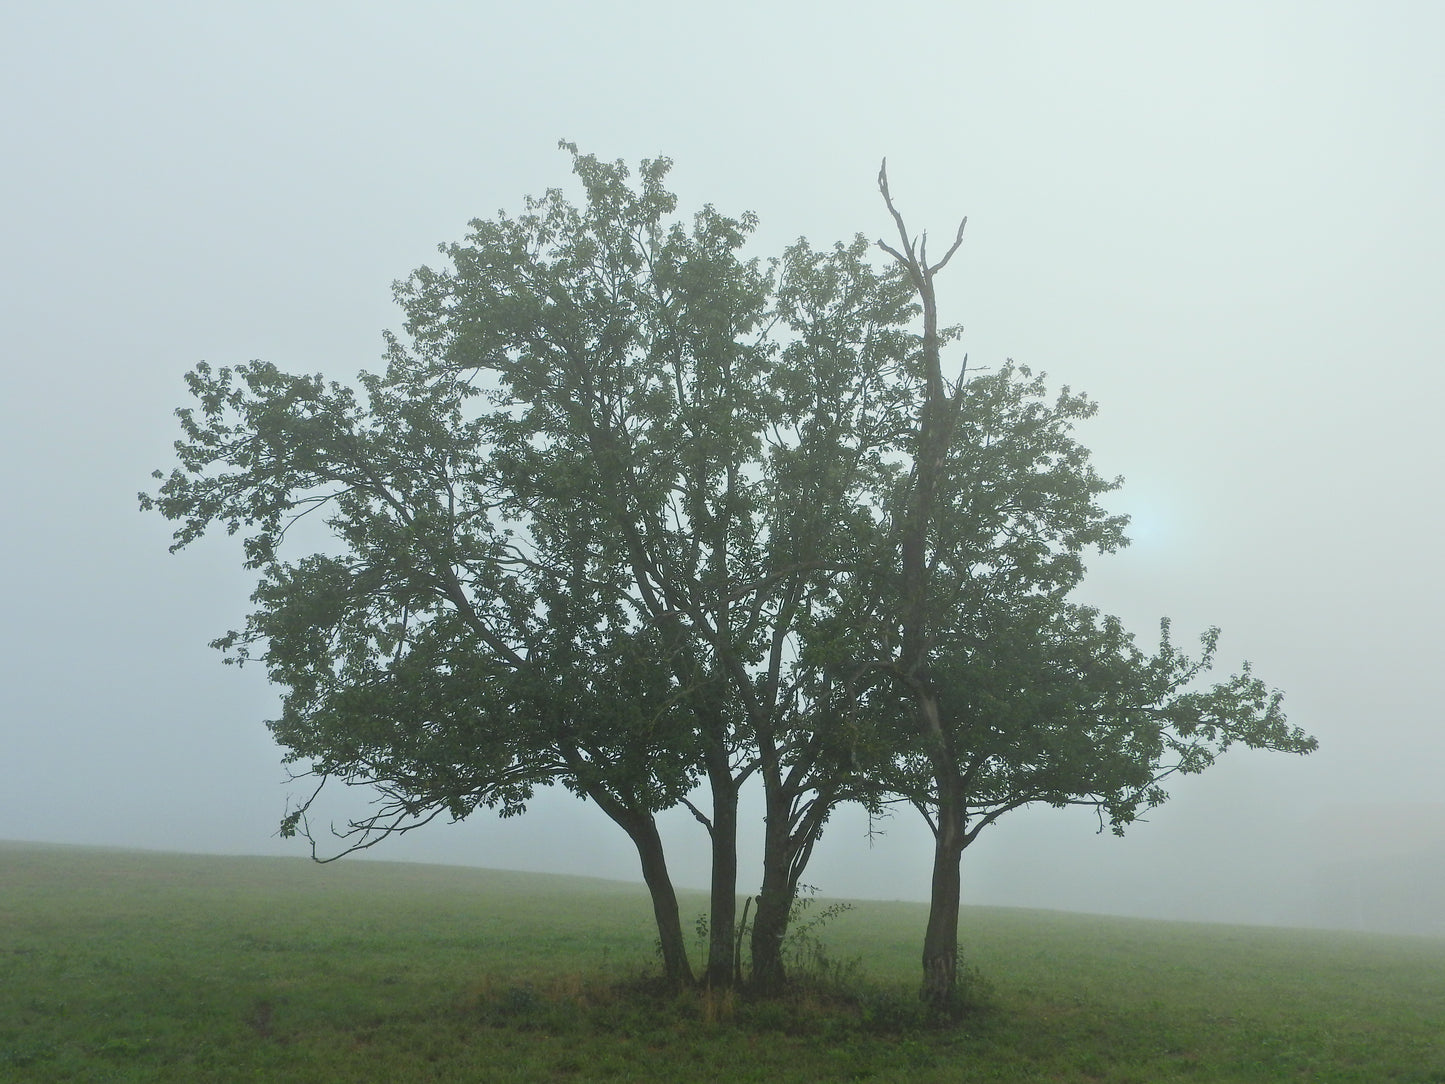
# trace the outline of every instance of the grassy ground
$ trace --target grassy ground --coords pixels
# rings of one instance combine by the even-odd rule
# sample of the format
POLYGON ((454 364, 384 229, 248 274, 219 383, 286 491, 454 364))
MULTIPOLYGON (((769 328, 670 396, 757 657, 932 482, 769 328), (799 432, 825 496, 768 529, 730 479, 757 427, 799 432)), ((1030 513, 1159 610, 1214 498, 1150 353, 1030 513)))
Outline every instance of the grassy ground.
MULTIPOLYGON (((641 890, 606 882, 437 867, 351 862, 321 868, 299 859, 211 858, 0 844, 0 1081, 529 1081, 533 1080, 802 1081, 1273 1081, 1445 1082, 1445 941, 1127 920, 1001 909, 966 908, 962 932, 969 962, 987 981, 985 1007, 949 1030, 925 1030, 908 1021, 924 909, 917 905, 862 903, 822 931, 831 959, 858 962, 867 994, 846 1010, 807 996, 788 1004, 749 1005, 661 995, 639 983, 654 963, 649 906, 641 890)), ((700 895, 683 899, 687 915, 704 909, 700 895)))

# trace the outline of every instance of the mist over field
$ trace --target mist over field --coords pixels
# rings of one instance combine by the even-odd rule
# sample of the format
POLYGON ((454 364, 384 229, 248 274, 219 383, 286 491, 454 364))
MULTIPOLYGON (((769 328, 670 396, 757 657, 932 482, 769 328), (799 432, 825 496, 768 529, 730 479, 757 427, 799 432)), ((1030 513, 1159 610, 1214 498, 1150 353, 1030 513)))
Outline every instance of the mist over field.
MULTIPOLYGON (((740 4, 720 13, 645 2, 622 13, 570 5, 11 5, 0 18, 0 154, 0 321, 0 454, 7 494, 0 543, 0 837, 226 854, 305 854, 274 834, 289 799, 301 798, 263 724, 278 708, 260 667, 228 668, 206 643, 243 623, 252 586, 235 539, 211 538, 170 557, 170 525, 135 508, 152 470, 170 469, 186 370, 261 360, 343 381, 381 364, 382 330, 400 325, 390 287, 483 217, 571 180, 559 137, 607 160, 670 156, 682 213, 706 203, 761 216, 753 253, 766 259, 803 234, 817 245, 892 228, 874 183, 882 156, 907 219, 944 237, 968 214, 964 246, 938 288, 944 322, 966 324, 962 347, 980 370, 1012 358, 1096 398, 1102 410, 1078 432, 1103 475, 1127 478, 1111 502, 1133 517, 1133 546, 1095 563, 1081 593, 1150 643, 1166 614, 1182 644, 1217 623, 1225 672, 1247 658, 1321 747, 1306 758, 1232 751, 1202 776, 1170 781, 1171 800, 1116 839, 1086 810, 1027 809, 1007 817, 964 854, 965 902, 1131 915, 1445 935, 1445 733, 1437 695, 1445 512, 1438 404, 1445 396, 1445 245, 1444 8, 1430 3, 1227 2, 1189 10, 1135 0, 1098 6, 1043 2, 1001 6, 740 4)), ((367 856, 638 880, 636 852, 603 815, 563 793, 544 793, 522 819, 437 823, 367 856)), ((873 839, 860 811, 835 816, 804 879, 828 896, 926 900, 931 838, 916 815, 900 810, 873 839)), ((664 821, 676 881, 697 888, 708 877, 703 832, 684 810, 664 821)), ((759 861, 757 795, 744 795, 743 887, 759 861)), ((323 811, 339 822, 366 809, 367 796, 335 789, 323 811)))

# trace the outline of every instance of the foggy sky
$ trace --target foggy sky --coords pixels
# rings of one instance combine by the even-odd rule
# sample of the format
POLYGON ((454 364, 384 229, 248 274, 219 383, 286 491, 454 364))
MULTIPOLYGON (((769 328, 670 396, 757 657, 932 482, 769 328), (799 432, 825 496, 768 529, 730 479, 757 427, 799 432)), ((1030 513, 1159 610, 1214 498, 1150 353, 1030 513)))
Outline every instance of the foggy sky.
MULTIPOLYGON (((1081 811, 1024 810, 993 829, 964 857, 966 901, 1237 921, 1378 925, 1442 886, 1406 876, 1445 853, 1439 645, 1441 574, 1445 129, 1445 8, 1435 3, 1149 3, 869 4, 287 4, 55 3, 0 8, 0 458, 6 487, 0 545, 0 837, 230 853, 303 853, 273 836, 290 787, 263 724, 277 703, 260 670, 227 668, 205 643, 243 621, 250 587, 235 539, 214 538, 168 557, 169 524, 135 508, 152 469, 170 469, 186 369, 258 359, 343 380, 381 364, 381 329, 399 324, 389 288, 480 218, 571 180, 559 137, 610 160, 670 155, 683 212, 705 203, 762 216, 754 253, 767 257, 804 234, 816 245, 891 228, 873 182, 883 155, 906 220, 946 237, 967 213, 966 244, 938 282, 944 321, 961 323, 975 368, 1012 358, 1098 399, 1102 411, 1080 431, 1102 474, 1127 477, 1115 505, 1135 516, 1135 545, 1095 565, 1082 596, 1121 616, 1147 642, 1164 614, 1182 641, 1218 623, 1226 668, 1248 657, 1322 749, 1306 759, 1234 751, 1118 841, 1081 811)), ((638 878, 626 838, 597 812, 559 794, 521 820, 434 827, 371 852, 376 856, 638 878)), ((930 842, 922 824, 900 814, 870 849, 858 815, 839 813, 805 879, 827 894, 926 899, 930 842)), ((704 883, 700 829, 685 816, 668 821, 678 881, 704 883)), ((749 888, 758 849, 748 842, 741 889, 749 888)))

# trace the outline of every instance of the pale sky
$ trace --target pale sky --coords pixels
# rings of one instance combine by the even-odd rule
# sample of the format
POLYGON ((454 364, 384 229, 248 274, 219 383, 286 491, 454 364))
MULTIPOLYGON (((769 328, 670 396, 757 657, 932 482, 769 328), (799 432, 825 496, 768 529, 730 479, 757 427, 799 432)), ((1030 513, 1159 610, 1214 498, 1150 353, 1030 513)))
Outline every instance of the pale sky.
MULTIPOLYGON (((1136 516, 1136 545, 1097 566, 1084 593, 1148 639, 1164 614, 1182 638, 1219 623, 1226 666, 1248 657, 1322 749, 1308 759, 1233 752, 1122 840, 1096 835, 1088 813, 1026 810, 990 832, 964 858, 966 901, 1253 922, 1376 922, 1367 901, 1340 918, 1341 864, 1445 854, 1445 735, 1439 698, 1445 305, 1445 6, 1433 2, 1001 3, 776 3, 286 4, 13 3, 0 8, 0 452, 6 495, 0 543, 0 837, 227 853, 303 853, 272 835, 291 792, 262 722, 276 707, 261 670, 238 672, 204 645, 244 619, 250 586, 234 539, 218 538, 169 557, 169 524, 135 509, 151 470, 170 467, 186 369, 260 359, 341 379, 380 365, 381 329, 399 323, 389 288, 480 218, 571 180, 559 137, 607 159, 670 156, 684 211, 703 203, 761 215, 756 254, 890 230, 873 181, 883 155, 908 222, 946 237, 967 213, 966 244, 938 283, 944 321, 966 324, 965 346, 977 367, 1011 357, 1097 398, 1101 413, 1080 432, 1102 472, 1127 477, 1117 505, 1136 516)), ((373 851, 373 856, 638 878, 627 838, 593 809, 556 795, 520 821, 439 826, 373 851)), ((806 879, 826 894, 926 899, 929 844, 923 825, 901 815, 870 851, 858 816, 838 815, 806 879)), ((685 816, 670 823, 678 882, 705 883, 697 828, 685 816)), ((1370 895, 1395 901, 1418 890, 1373 867, 1370 895)))

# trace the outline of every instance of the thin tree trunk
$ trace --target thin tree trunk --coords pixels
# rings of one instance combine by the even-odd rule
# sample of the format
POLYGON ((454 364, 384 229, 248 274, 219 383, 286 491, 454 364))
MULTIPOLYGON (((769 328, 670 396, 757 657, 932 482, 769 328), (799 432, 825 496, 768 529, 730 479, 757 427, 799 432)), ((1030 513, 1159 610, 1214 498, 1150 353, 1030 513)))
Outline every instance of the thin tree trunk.
POLYGON ((937 813, 936 836, 931 885, 930 907, 922 954, 923 979, 920 994, 922 999, 935 1010, 946 1011, 950 1005, 955 991, 958 948, 958 926, 961 897, 961 856, 966 843, 964 832, 962 800, 955 776, 951 786, 940 789, 937 813))
POLYGON ((732 988, 734 980, 734 942, 737 906, 737 788, 724 754, 720 761, 716 756, 709 768, 712 786, 713 806, 710 828, 712 855, 708 956, 704 983, 710 988, 719 990, 732 988))
POLYGON ((742 985, 744 978, 742 959, 742 951, 743 933, 748 927, 749 910, 755 901, 755 897, 747 897, 744 901, 742 912, 734 948, 734 983, 737 987, 742 985))
POLYGON ((923 946, 921 998, 936 1010, 947 1010, 955 989, 961 883, 960 867, 962 851, 967 844, 966 829, 967 796, 962 783, 956 753, 950 732, 943 724, 942 710, 936 691, 926 679, 915 683, 915 722, 927 747, 934 782, 935 850, 931 881, 930 908, 923 946))
POLYGON ((680 989, 695 982, 687 954, 676 895, 666 864, 663 848, 654 818, 648 816, 639 825, 637 830, 628 832, 639 852, 644 880, 651 895, 663 959, 665 977, 670 987, 680 989))

